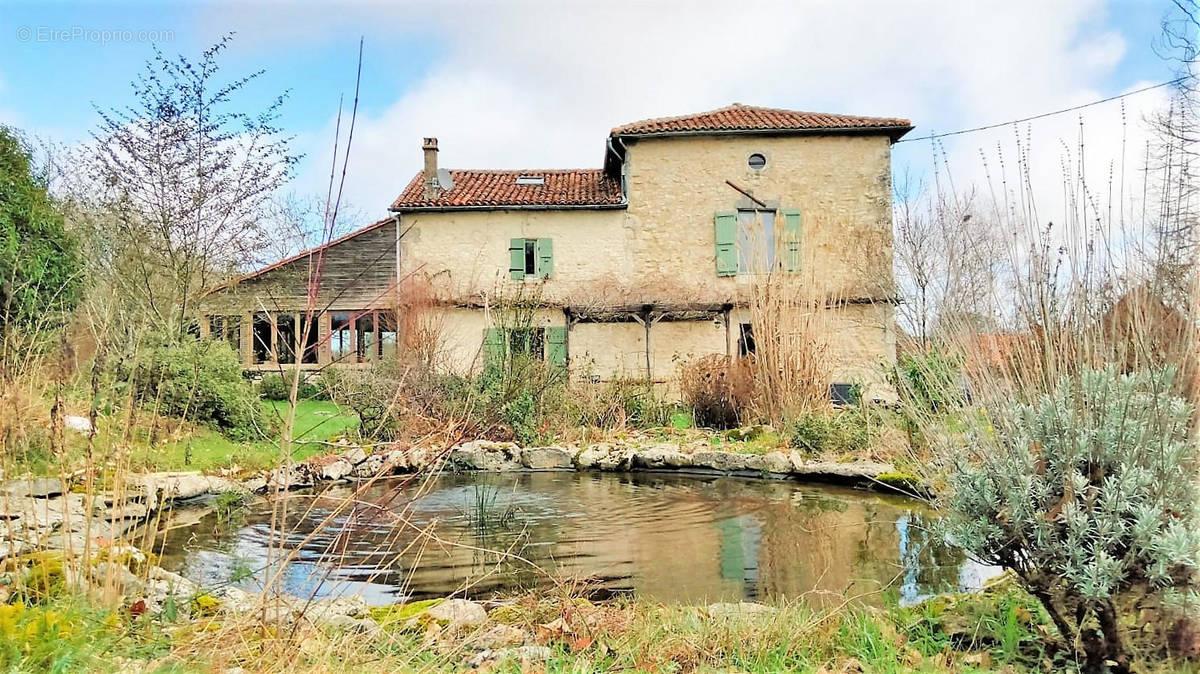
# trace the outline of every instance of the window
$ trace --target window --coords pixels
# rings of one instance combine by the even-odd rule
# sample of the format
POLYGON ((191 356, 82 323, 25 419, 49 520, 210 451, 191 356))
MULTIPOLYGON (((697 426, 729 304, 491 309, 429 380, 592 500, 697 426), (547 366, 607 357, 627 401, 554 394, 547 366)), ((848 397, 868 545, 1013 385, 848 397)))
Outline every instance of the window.
POLYGON ((290 314, 279 314, 276 318, 276 329, 275 350, 277 363, 290 364, 295 362, 295 348, 297 344, 297 336, 295 315, 290 314))
POLYGON ((798 272, 801 266, 802 213, 799 209, 785 208, 781 210, 783 217, 781 223, 774 208, 744 208, 737 210, 717 212, 714 217, 715 259, 717 276, 724 277, 753 273, 768 273, 777 271, 798 272))
POLYGON ((366 362, 377 357, 377 349, 375 319, 376 315, 373 311, 359 315, 355 320, 356 330, 355 341, 356 361, 361 362, 366 362))
POLYGON ((313 364, 318 363, 319 355, 319 319, 310 320, 308 313, 300 313, 299 322, 300 337, 298 341, 303 343, 304 347, 301 352, 301 363, 308 364, 313 364))
POLYGON ((844 407, 858 405, 861 399, 861 386, 857 384, 847 383, 833 383, 830 388, 830 395, 832 403, 836 406, 844 407))
POLYGON ((739 323, 738 350, 739 357, 746 357, 756 353, 756 347, 752 324, 748 323, 739 323))
POLYGON ((524 244, 524 274, 527 276, 536 275, 537 271, 537 267, 536 262, 537 258, 536 247, 536 240, 525 239, 524 244))
POLYGON ((738 273, 764 273, 774 269, 776 247, 775 234, 775 220, 776 212, 772 210, 762 210, 740 209, 737 213, 737 223, 738 273))
POLYGON ((381 311, 377 313, 378 327, 378 354, 381 358, 391 356, 395 354, 397 339, 397 324, 395 316, 391 311, 381 311))
POLYGON ((330 349, 333 362, 345 362, 351 354, 351 344, 350 313, 332 313, 331 318, 330 349))
POLYGON ((550 278, 553 274, 554 267, 552 238, 515 238, 510 240, 509 252, 510 256, 510 278, 517 280, 528 278, 550 278))
POLYGON ((225 340, 234 352, 240 355, 241 339, 241 316, 209 316, 209 338, 216 340, 225 340))
POLYGON ((485 362, 488 366, 502 365, 513 356, 520 355, 535 359, 547 361, 552 366, 565 368, 567 364, 567 328, 563 326, 553 326, 544 328, 517 328, 513 329, 491 328, 484 331, 483 351, 485 362))
POLYGON ((260 364, 270 362, 272 347, 272 320, 269 314, 260 313, 254 315, 252 322, 252 347, 253 363, 260 364))
POLYGON ((766 158, 763 154, 757 153, 749 155, 748 162, 749 169, 757 170, 762 170, 766 164, 766 158))

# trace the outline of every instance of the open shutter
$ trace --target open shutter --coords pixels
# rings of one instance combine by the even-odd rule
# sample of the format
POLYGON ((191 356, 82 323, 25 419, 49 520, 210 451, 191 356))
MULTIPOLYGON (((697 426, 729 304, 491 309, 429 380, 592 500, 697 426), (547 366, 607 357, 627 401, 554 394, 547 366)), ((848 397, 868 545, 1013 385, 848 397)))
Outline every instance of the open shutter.
POLYGON ((785 270, 790 273, 800 271, 801 259, 802 218, 800 209, 783 209, 785 221, 783 251, 784 258, 782 262, 785 270))
POLYGON ((525 264, 525 240, 522 238, 512 238, 510 242, 509 255, 510 253, 510 277, 515 280, 520 280, 524 278, 525 264))
POLYGON ((565 368, 567 363, 567 328, 564 326, 555 326, 546 328, 545 334, 547 347, 546 354, 548 363, 553 367, 565 368))
POLYGON ((538 238, 536 242, 537 268, 537 276, 540 278, 547 278, 552 277, 554 269, 552 239, 548 238, 538 238))
POLYGON ((483 344, 484 362, 485 367, 498 366, 502 364, 504 358, 505 348, 504 332, 499 328, 489 328, 484 331, 484 340, 483 344))
POLYGON ((737 229, 737 212, 717 212, 714 219, 715 225, 715 238, 716 246, 715 253, 717 276, 736 276, 738 267, 738 254, 736 249, 737 229))

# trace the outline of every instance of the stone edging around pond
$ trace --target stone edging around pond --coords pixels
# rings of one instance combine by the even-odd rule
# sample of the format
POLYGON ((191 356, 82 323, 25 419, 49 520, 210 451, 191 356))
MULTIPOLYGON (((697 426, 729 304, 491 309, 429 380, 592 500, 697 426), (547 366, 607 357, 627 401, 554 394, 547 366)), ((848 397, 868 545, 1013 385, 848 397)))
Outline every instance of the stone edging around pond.
POLYGON ((444 457, 430 449, 393 450, 369 454, 359 446, 345 452, 314 457, 293 467, 278 468, 243 483, 249 491, 263 492, 273 488, 293 489, 314 486, 319 483, 410 473, 435 466, 442 470, 474 472, 495 472, 593 470, 608 472, 674 472, 693 475, 738 477, 830 483, 886 490, 909 494, 926 492, 915 477, 897 472, 891 464, 874 462, 851 462, 809 461, 797 452, 772 452, 760 455, 708 450, 686 453, 669 444, 634 445, 619 443, 596 443, 583 448, 554 446, 522 448, 513 443, 478 440, 455 446, 444 457))
POLYGON ((339 454, 316 456, 296 465, 277 468, 246 480, 188 472, 169 472, 132 475, 126 481, 122 500, 102 492, 92 498, 71 491, 71 485, 58 478, 13 479, 0 484, 0 505, 6 529, 0 535, 0 558, 42 548, 83 547, 86 535, 114 540, 161 509, 175 503, 228 492, 264 492, 274 489, 298 489, 329 483, 410 474, 426 469, 472 472, 494 472, 592 470, 608 472, 670 472, 689 475, 734 477, 832 483, 912 494, 930 493, 913 477, 896 472, 890 464, 867 462, 850 463, 807 461, 798 453, 773 452, 759 455, 703 450, 688 454, 669 444, 636 445, 617 443, 597 443, 584 448, 558 447, 520 448, 517 444, 479 440, 461 444, 444 453, 430 448, 395 449, 371 453, 356 445, 339 454))

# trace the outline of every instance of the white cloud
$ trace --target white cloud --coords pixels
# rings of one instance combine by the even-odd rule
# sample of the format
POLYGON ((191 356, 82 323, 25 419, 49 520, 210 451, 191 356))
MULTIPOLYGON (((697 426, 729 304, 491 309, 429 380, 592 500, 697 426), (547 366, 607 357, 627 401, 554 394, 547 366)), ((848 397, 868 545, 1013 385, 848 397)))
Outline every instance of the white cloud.
MULTIPOLYGON (((420 167, 419 138, 431 134, 440 137, 442 165, 454 168, 599 167, 606 133, 614 125, 642 118, 706 110, 733 102, 857 114, 911 117, 918 126, 913 136, 1024 116, 1102 98, 1102 83, 1127 52, 1124 38, 1107 26, 1102 0, 967 2, 950 0, 913 3, 823 2, 787 3, 759 2, 576 2, 467 5, 452 2, 394 7, 371 3, 333 9, 306 7, 303 21, 278 22, 278 5, 269 10, 241 9, 238 19, 261 43, 320 41, 337 32, 369 25, 371 33, 422 34, 436 37, 442 57, 414 86, 401 92, 380 114, 359 116, 347 196, 363 209, 382 211, 420 167)), ((1038 194, 1061 193, 1059 139, 1075 146, 1079 118, 1066 115, 1033 123, 1038 162, 1038 194)), ((1093 174, 1120 150, 1120 135, 1112 124, 1115 105, 1086 111, 1088 172, 1093 174)), ((1011 129, 946 142, 958 178, 964 182, 983 179, 979 150, 1012 140, 1011 129)), ((300 188, 320 192, 327 178, 332 122, 324 132, 310 137, 309 160, 300 188)), ((1162 98, 1144 94, 1129 100, 1131 121, 1162 98)), ((905 149, 897 156, 921 168, 928 154, 905 149)), ((229 13, 214 10, 209 22, 229 22, 229 13)), ((1131 132, 1126 149, 1144 140, 1131 132)))

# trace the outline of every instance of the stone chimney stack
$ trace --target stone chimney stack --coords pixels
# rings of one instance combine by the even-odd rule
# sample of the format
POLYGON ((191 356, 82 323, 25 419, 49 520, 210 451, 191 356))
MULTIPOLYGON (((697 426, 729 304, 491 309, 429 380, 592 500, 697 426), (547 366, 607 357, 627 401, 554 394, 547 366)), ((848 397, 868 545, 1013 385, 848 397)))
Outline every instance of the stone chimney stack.
POLYGON ((438 182, 438 162, 437 158, 438 150, 437 137, 428 137, 423 139, 424 168, 423 172, 424 184, 424 198, 429 199, 434 199, 441 195, 441 187, 438 182))

